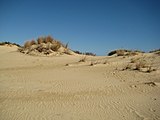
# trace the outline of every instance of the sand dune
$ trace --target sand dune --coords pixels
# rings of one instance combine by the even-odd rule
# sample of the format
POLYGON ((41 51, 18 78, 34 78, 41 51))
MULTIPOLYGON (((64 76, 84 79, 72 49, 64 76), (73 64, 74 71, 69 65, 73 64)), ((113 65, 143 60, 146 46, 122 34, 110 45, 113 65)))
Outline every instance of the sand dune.
POLYGON ((113 56, 87 56, 86 61, 84 62, 78 62, 83 56, 66 55, 47 57, 32 56, 23 54, 17 51, 17 47, 0 46, 0 120, 159 120, 160 118, 160 56, 153 53, 146 53, 134 56, 125 57, 121 56, 117 57, 113 56), (145 59, 147 63, 151 64, 154 70, 150 72, 146 72, 130 69, 124 69, 130 62, 132 59, 141 58, 145 59))

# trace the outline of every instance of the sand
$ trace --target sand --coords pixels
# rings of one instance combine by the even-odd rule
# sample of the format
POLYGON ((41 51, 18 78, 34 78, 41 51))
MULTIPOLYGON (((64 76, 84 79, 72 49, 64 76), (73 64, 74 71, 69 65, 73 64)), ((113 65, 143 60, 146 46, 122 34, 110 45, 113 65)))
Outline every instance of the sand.
POLYGON ((142 72, 135 70, 122 70, 129 62, 134 57, 114 57, 103 56, 91 57, 87 57, 85 62, 77 62, 84 56, 65 55, 50 57, 30 56, 17 52, 17 47, 0 46, 0 120, 159 120, 160 118, 160 56, 153 54, 146 53, 135 57, 143 56, 152 63, 156 70, 149 73, 142 72))

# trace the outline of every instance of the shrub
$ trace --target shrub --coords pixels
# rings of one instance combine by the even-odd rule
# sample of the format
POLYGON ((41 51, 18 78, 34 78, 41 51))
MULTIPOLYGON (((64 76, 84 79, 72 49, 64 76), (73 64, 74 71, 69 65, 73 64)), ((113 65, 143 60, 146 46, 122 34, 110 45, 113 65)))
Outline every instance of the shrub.
POLYGON ((94 63, 92 61, 89 66, 94 66, 94 63))
POLYGON ((141 61, 137 62, 135 66, 135 70, 141 70, 141 68, 145 68, 148 67, 146 61, 142 60, 144 61, 141 61))
POLYGON ((72 51, 78 54, 84 54, 82 52, 78 51, 72 51))
POLYGON ((86 62, 86 56, 82 57, 79 61, 80 62, 86 62))
POLYGON ((154 71, 157 69, 153 69, 151 65, 152 64, 150 64, 145 60, 143 59, 145 58, 137 58, 135 59, 131 59, 131 62, 123 69, 121 70, 128 70, 126 69, 132 70, 136 70, 141 72, 145 72, 145 73, 154 71))
POLYGON ((119 50, 115 50, 108 53, 108 56, 113 56, 111 55, 117 54, 117 56, 124 56, 126 51, 127 52, 130 50, 121 49, 119 50))
POLYGON ((72 51, 78 54, 86 55, 95 56, 97 55, 91 52, 87 52, 83 53, 79 51, 72 51))
POLYGON ((45 37, 44 42, 47 43, 49 42, 52 43, 54 39, 50 36, 46 36, 48 37, 45 37))
MULTIPOLYGON (((71 54, 71 52, 69 52, 69 49, 64 47, 64 45, 59 41, 55 40, 50 36, 46 36, 48 37, 40 37, 36 40, 38 41, 31 40, 33 41, 26 41, 23 48, 18 50, 21 52, 26 54, 30 54, 34 55, 32 54, 39 55, 37 54, 41 53, 45 55, 47 55, 51 53, 55 53, 53 51, 64 54, 71 54), (62 48, 62 49, 59 48, 63 47, 62 48)), ((68 44, 66 44, 67 46, 65 47, 68 47, 68 44)))
POLYGON ((30 41, 26 41, 24 44, 24 48, 28 48, 32 45, 30 44, 31 42, 30 41))
POLYGON ((37 45, 36 44, 35 40, 31 40, 30 43, 31 47, 33 45, 37 45))
POLYGON ((96 56, 96 54, 89 52, 84 53, 85 55, 96 56))
POLYGON ((58 50, 61 46, 60 42, 55 41, 51 46, 51 50, 55 51, 59 51, 58 50))
POLYGON ((110 52, 109 51, 108 56, 111 56, 117 53, 117 51, 115 50, 110 52))
POLYGON ((29 41, 26 41, 24 44, 24 48, 29 48, 33 45, 36 45, 36 42, 33 40, 29 41))
POLYGON ((42 37, 40 37, 37 39, 37 43, 40 44, 44 42, 44 38, 42 37))

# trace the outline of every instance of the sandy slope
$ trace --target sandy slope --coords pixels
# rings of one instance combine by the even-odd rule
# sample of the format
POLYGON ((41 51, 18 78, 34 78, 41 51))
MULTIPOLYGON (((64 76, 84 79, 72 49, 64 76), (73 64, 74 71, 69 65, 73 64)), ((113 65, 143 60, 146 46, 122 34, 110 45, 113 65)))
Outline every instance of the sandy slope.
POLYGON ((0 46, 0 120, 156 120, 160 119, 160 57, 153 54, 146 54, 145 57, 151 61, 157 70, 150 73, 146 73, 135 71, 126 70, 122 71, 121 69, 128 63, 131 58, 129 57, 124 58, 122 57, 87 57, 88 62, 82 63, 78 63, 82 56, 66 56, 68 55, 53 57, 45 57, 31 56, 16 52, 17 47, 6 47, 0 46), (93 66, 89 66, 91 62, 95 62, 99 64, 93 66), (153 81, 156 85, 146 83, 153 81), (106 64, 102 63, 106 60, 106 64), (67 67, 66 64, 70 64, 67 67))

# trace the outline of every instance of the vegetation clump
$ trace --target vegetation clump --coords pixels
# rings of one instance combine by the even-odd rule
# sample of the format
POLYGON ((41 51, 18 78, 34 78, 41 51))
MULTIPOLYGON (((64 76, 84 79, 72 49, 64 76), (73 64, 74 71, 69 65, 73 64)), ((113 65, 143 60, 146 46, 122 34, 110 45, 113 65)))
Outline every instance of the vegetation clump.
POLYGON ((142 72, 149 73, 153 71, 155 71, 155 69, 153 69, 152 64, 147 61, 146 59, 142 57, 143 58, 139 58, 131 59, 130 63, 122 70, 128 70, 126 69, 132 70, 136 70, 142 72))
POLYGON ((87 59, 85 55, 84 57, 83 57, 78 61, 81 62, 86 62, 86 58, 87 59))
POLYGON ((70 48, 66 48, 65 45, 60 42, 61 41, 56 40, 50 36, 45 36, 47 37, 40 37, 36 40, 26 41, 24 44, 24 46, 18 49, 19 51, 26 54, 37 55, 53 55, 68 54, 72 54, 74 53, 70 50, 68 49, 70 48))
POLYGON ((116 55, 117 56, 134 56, 139 54, 140 53, 145 53, 143 51, 135 50, 130 50, 122 49, 118 49, 120 50, 115 50, 108 53, 108 56, 116 55))
POLYGON ((83 52, 85 53, 78 51, 73 51, 76 53, 82 55, 87 55, 91 56, 95 56, 97 55, 91 52, 83 52))

